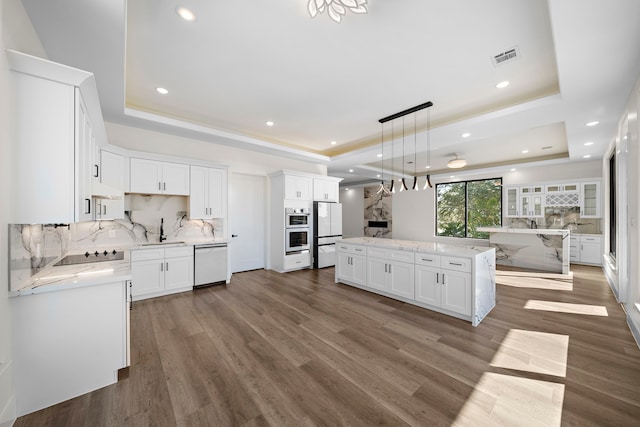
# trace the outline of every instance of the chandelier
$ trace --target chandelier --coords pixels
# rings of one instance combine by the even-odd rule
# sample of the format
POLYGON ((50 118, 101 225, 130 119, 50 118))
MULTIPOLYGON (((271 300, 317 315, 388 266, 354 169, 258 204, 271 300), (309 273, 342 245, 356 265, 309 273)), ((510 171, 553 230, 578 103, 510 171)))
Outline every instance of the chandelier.
POLYGON ((331 19, 339 24, 348 10, 354 13, 364 14, 367 13, 367 0, 309 0, 307 8, 312 19, 319 13, 322 13, 326 10, 331 19))

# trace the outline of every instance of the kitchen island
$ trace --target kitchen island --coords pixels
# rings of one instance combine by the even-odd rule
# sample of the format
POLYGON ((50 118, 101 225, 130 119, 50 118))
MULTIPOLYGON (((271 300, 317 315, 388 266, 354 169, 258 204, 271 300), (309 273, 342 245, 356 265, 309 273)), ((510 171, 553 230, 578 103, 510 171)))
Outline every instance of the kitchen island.
POLYGON ((570 241, 570 231, 563 229, 536 229, 505 227, 478 227, 477 231, 490 233, 489 244, 496 249, 496 262, 501 265, 514 266, 569 275, 570 271, 570 255, 569 251, 570 241))
POLYGON ((349 285, 468 321, 477 326, 495 306, 495 249, 488 247, 363 237, 357 238, 340 239, 336 245, 336 258, 335 281, 349 285))

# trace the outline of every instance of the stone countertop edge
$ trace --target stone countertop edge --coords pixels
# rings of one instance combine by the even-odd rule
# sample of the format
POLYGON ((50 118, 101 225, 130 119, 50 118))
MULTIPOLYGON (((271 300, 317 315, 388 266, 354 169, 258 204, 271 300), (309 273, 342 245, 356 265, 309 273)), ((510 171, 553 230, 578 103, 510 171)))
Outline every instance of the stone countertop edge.
POLYGON ((339 239, 337 243, 353 244, 360 245, 368 245, 383 248, 416 252, 420 252, 469 256, 474 256, 486 252, 493 251, 496 249, 490 246, 470 245, 466 245, 446 243, 421 241, 413 241, 390 239, 366 237, 357 237, 353 238, 339 239))
POLYGON ((528 234, 538 234, 561 235, 566 235, 570 234, 570 230, 560 229, 552 229, 536 228, 532 229, 528 228, 497 227, 478 227, 476 231, 495 233, 505 233, 528 234))

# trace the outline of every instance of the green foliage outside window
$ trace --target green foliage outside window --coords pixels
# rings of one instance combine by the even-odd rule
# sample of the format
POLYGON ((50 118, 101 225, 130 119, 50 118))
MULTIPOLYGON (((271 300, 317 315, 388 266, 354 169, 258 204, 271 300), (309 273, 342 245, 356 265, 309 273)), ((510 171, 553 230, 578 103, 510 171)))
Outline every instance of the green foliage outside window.
POLYGON ((437 209, 437 224, 436 235, 441 236, 479 238, 488 238, 488 233, 478 232, 477 227, 501 225, 502 199, 502 187, 500 178, 493 179, 448 183, 436 185, 437 209))

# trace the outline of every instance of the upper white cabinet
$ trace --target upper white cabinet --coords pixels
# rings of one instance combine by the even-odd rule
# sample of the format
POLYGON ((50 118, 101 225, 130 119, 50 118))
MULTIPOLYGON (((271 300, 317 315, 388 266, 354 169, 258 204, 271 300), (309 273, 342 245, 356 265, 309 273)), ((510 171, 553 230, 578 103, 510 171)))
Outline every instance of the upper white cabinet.
POLYGON ((504 217, 508 218, 511 217, 519 217, 520 207, 520 190, 518 186, 504 186, 504 198, 505 202, 504 209, 504 217))
POLYGON ((545 192, 549 194, 550 193, 578 193, 580 190, 580 183, 565 183, 563 184, 553 184, 545 185, 545 192))
MULTIPOLYGON (((99 168, 94 168, 94 172, 99 172, 99 182, 113 189, 118 190, 124 193, 125 185, 125 156, 107 151, 101 149, 100 156, 99 168)), ((116 199, 104 198, 95 198, 95 220, 111 220, 124 218, 124 195, 116 199)))
POLYGON ((581 212, 580 214, 582 218, 601 218, 601 193, 600 189, 601 185, 600 181, 585 182, 587 181, 581 183, 581 192, 580 196, 581 206, 581 212))
POLYGON ((131 158, 130 163, 130 193, 156 194, 179 195, 189 195, 189 165, 183 164, 166 162, 137 158, 131 158))
POLYGON ((313 201, 339 202, 339 180, 332 180, 317 178, 313 178, 313 201))
POLYGON ((189 219, 203 219, 222 218, 226 216, 227 186, 227 174, 225 169, 220 169, 197 166, 191 166, 190 181, 189 219))
POLYGON ((307 177, 292 175, 285 175, 285 199, 290 200, 311 201, 312 191, 312 179, 307 177))
POLYGON ((11 105, 10 109, 12 128, 11 149, 13 170, 16 175, 12 177, 11 196, 7 202, 10 223, 69 223, 93 220, 91 189, 94 146, 106 144, 106 135, 93 75, 86 72, 7 49, 7 57, 11 73, 11 105))
POLYGON ((521 194, 520 199, 520 216, 532 218, 544 217, 545 212, 544 209, 544 203, 545 199, 543 194, 521 194))
POLYGON ((542 185, 534 185, 532 186, 521 186, 520 189, 520 194, 523 195, 541 194, 545 193, 545 187, 542 185))

